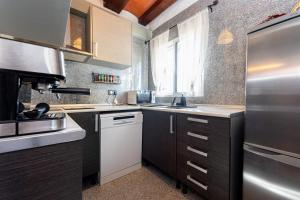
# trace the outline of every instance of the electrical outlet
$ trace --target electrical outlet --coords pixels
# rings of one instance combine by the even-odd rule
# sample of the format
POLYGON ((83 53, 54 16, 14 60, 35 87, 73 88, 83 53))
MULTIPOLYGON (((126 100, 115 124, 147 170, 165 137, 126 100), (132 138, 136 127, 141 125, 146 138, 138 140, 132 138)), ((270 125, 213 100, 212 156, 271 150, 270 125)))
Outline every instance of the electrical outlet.
POLYGON ((108 95, 117 95, 117 91, 115 90, 108 90, 108 95))

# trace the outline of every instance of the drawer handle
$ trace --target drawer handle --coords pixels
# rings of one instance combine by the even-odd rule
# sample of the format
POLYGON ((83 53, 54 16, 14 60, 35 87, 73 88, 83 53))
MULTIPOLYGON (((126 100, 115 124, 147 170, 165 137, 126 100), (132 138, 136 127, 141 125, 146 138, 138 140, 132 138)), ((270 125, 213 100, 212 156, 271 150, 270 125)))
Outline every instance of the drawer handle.
POLYGON ((187 179, 191 182, 202 188, 202 189, 207 191, 208 190, 208 186, 204 185, 201 183, 192 178, 190 175, 187 175, 187 179))
POLYGON ((202 156, 207 157, 208 155, 208 154, 199 150, 193 148, 189 146, 187 146, 187 150, 202 156))
POLYGON ((206 140, 207 142, 208 138, 209 137, 201 135, 190 132, 187 132, 187 135, 193 137, 204 140, 206 140))
POLYGON ((195 118, 189 117, 186 119, 189 121, 201 123, 208 124, 208 120, 195 118))
POLYGON ((187 165, 205 174, 207 174, 208 170, 205 169, 198 166, 194 164, 190 161, 187 161, 187 165))

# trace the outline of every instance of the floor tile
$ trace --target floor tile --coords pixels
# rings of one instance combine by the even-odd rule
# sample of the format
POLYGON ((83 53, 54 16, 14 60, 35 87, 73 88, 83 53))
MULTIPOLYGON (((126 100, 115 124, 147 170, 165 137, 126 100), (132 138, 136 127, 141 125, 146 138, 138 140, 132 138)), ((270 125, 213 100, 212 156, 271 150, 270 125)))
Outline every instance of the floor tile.
POLYGON ((192 192, 189 191, 188 195, 183 195, 180 190, 175 188, 175 181, 165 175, 152 167, 142 167, 141 169, 113 181, 102 186, 96 186, 88 189, 83 192, 83 200, 201 200, 201 198, 192 192))

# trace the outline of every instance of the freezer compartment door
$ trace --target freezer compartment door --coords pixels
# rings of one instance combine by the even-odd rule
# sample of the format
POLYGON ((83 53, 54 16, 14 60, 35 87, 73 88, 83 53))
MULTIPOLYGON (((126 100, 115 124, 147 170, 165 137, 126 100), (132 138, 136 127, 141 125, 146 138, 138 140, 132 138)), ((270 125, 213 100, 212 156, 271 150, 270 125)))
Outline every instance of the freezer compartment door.
POLYGON ((243 200, 300 200, 300 159, 298 159, 284 155, 244 145, 244 160, 243 183, 243 200))
POLYGON ((300 145, 299 147, 300 136, 300 61, 299 57, 300 53, 300 16, 256 32, 249 34, 248 41, 247 70, 246 93, 246 131, 245 138, 246 142, 260 145, 295 153, 300 154, 300 145))

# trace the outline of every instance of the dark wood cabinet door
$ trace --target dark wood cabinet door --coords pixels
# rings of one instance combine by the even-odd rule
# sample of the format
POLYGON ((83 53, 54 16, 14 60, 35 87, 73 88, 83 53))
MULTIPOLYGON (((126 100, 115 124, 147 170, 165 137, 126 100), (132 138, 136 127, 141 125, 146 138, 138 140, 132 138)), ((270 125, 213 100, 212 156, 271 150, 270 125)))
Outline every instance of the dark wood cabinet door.
POLYGON ((92 175, 99 172, 100 168, 99 166, 100 164, 100 158, 99 154, 100 150, 99 141, 99 131, 100 133, 99 126, 97 131, 96 129, 96 113, 90 112, 88 113, 70 113, 69 116, 84 129, 86 130, 86 136, 83 140, 83 177, 88 177, 86 176, 92 175))
POLYGON ((3 200, 82 200, 82 141, 75 141, 73 142, 52 145, 36 148, 0 154, 0 199, 3 200))
POLYGON ((172 113, 156 111, 152 111, 144 110, 143 112, 144 116, 143 123, 143 158, 174 178, 176 178, 176 114, 172 113))

